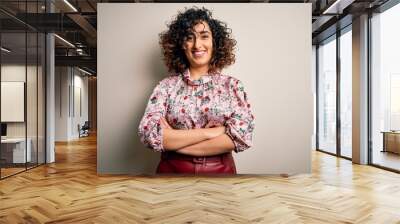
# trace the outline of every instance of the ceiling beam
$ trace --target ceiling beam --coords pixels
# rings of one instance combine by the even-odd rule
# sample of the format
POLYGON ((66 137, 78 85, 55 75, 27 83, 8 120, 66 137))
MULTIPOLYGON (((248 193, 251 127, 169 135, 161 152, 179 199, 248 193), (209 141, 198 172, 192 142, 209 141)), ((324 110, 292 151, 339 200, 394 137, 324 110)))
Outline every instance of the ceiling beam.
POLYGON ((81 66, 90 68, 95 71, 97 65, 96 58, 88 56, 55 56, 55 65, 58 66, 81 66))
POLYGON ((67 16, 83 29, 91 38, 96 38, 97 36, 97 32, 96 28, 93 27, 83 16, 78 13, 77 14, 73 13, 67 15, 67 16))

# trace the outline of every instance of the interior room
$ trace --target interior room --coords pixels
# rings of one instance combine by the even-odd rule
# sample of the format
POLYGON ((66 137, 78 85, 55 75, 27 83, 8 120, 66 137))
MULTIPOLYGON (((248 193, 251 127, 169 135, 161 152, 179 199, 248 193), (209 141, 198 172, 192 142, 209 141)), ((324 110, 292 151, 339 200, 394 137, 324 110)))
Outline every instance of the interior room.
POLYGON ((326 223, 400 223, 400 66, 398 62, 400 47, 400 0, 220 0, 191 1, 159 0, 1 0, 0 5, 0 115, 1 134, 0 155, 0 223, 326 223), (229 77, 221 90, 214 89, 215 77, 229 77), (210 113, 223 119, 221 125, 207 120, 210 113), (215 19, 228 18, 220 33, 215 19), (196 121, 185 117, 193 111, 203 116, 196 121), (218 95, 204 96, 195 90, 203 88, 218 95), (228 64, 230 52, 235 52, 235 64, 228 64), (173 30, 174 21, 178 24, 180 18, 189 19, 173 30), (228 100, 223 112, 221 100, 224 96, 228 100), (196 12, 189 18, 179 16, 189 12, 196 12), (213 12, 204 16, 202 6, 213 12), (222 60, 228 67, 220 66, 217 60, 222 60), (195 73, 206 67, 205 73, 195 73))

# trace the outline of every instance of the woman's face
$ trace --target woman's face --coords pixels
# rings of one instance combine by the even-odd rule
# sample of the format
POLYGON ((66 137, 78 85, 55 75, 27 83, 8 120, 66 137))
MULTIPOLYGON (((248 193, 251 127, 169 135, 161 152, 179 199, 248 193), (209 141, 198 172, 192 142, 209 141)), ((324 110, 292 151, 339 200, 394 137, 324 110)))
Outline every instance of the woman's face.
POLYGON ((208 67, 210 63, 212 56, 213 46, 213 42, 211 30, 209 26, 206 22, 200 22, 193 27, 193 32, 188 35, 185 40, 183 44, 183 48, 186 56, 190 64, 190 68, 195 68, 208 67))

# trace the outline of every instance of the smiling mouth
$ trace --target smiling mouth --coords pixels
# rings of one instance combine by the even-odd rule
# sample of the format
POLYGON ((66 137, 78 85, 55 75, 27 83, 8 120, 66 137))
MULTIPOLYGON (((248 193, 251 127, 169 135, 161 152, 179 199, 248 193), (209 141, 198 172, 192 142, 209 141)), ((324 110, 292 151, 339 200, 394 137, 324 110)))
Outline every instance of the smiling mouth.
POLYGON ((206 51, 192 51, 192 53, 194 56, 195 57, 201 57, 205 55, 206 53, 206 51))

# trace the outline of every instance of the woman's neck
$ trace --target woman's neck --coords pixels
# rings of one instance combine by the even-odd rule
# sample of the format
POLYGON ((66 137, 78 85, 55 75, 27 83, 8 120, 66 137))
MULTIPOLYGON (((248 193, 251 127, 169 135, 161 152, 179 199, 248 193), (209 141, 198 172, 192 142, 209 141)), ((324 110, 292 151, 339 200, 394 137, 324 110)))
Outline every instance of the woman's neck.
POLYGON ((207 67, 203 67, 195 68, 191 67, 189 68, 190 74, 190 78, 193 80, 197 80, 201 78, 201 76, 206 75, 208 72, 208 68, 209 70, 208 65, 207 67))

